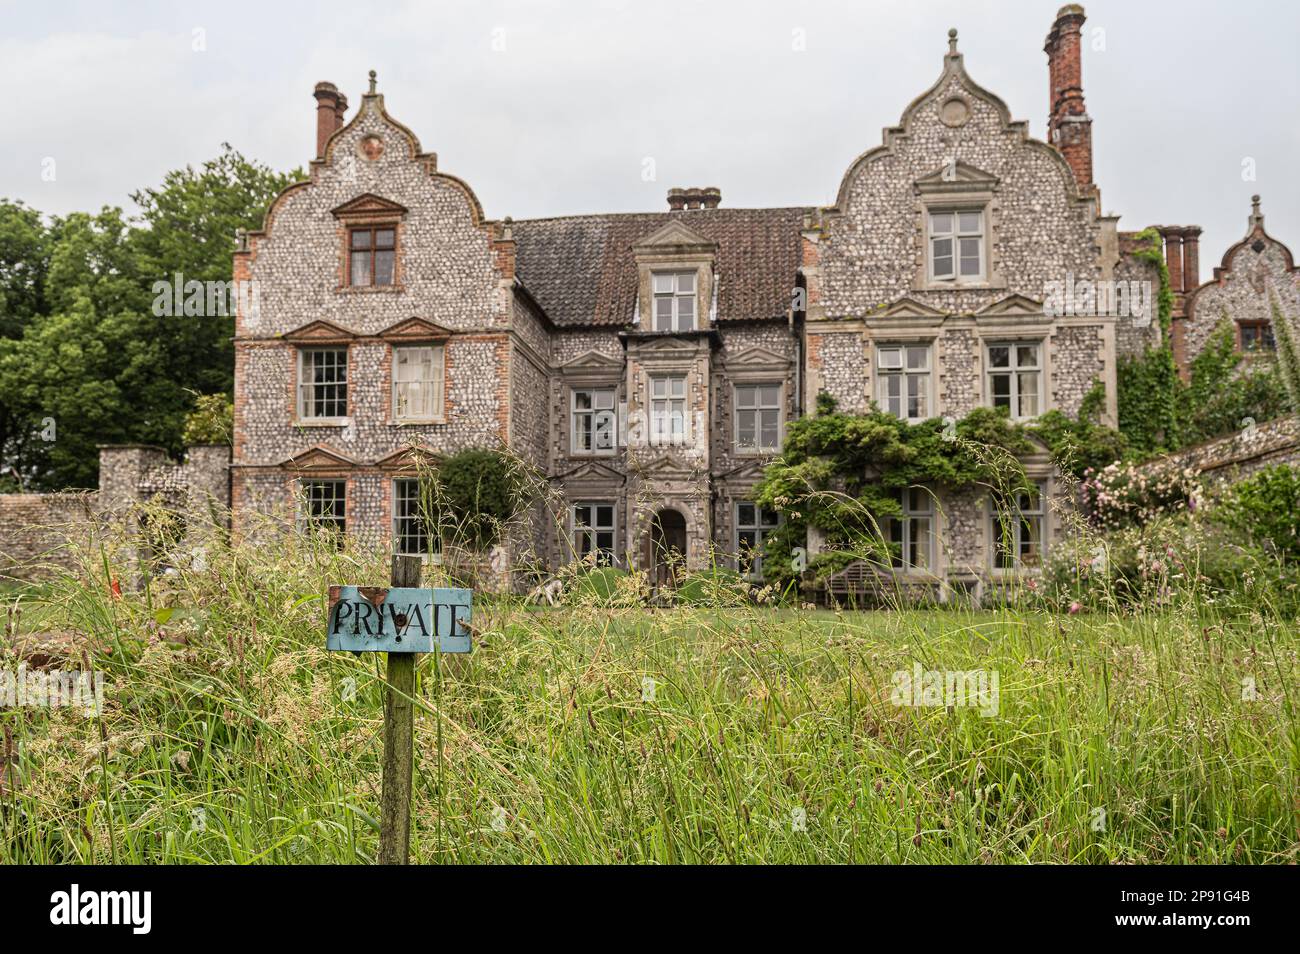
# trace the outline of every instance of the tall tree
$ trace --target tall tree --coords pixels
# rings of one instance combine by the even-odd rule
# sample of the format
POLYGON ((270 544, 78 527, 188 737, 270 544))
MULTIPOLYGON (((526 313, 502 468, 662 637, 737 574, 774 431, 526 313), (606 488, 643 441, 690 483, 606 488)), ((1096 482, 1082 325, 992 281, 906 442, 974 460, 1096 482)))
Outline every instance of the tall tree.
POLYGON ((169 172, 159 187, 142 190, 131 196, 141 209, 137 219, 129 223, 119 208, 105 208, 97 215, 76 213, 43 227, 38 213, 11 203, 0 204, 0 485, 17 475, 28 488, 86 487, 97 484, 97 443, 152 442, 175 452, 181 448, 185 418, 200 394, 229 394, 233 386, 233 317, 153 313, 156 281, 230 282, 236 230, 260 227, 267 204, 298 174, 282 175, 244 157, 226 143, 220 156, 202 165, 169 172))
MULTIPOLYGON (((246 158, 226 142, 220 155, 196 169, 190 166, 167 173, 159 187, 139 190, 130 196, 140 208, 141 227, 134 238, 142 272, 153 281, 172 281, 177 273, 186 281, 230 281, 236 231, 260 228, 266 208, 274 197, 302 174, 297 170, 285 175, 246 158)), ((178 317, 166 329, 170 374, 197 393, 230 392, 233 386, 233 317, 178 317)))

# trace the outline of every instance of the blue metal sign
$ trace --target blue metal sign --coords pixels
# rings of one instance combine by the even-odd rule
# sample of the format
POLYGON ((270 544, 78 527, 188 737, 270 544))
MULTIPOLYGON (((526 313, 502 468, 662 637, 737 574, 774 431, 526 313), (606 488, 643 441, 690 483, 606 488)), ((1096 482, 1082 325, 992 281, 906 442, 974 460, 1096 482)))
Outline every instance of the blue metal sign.
POLYGON ((354 652, 369 651, 406 653, 433 652, 435 637, 441 653, 466 653, 471 651, 471 632, 468 625, 471 619, 472 591, 468 589, 440 588, 399 588, 331 586, 329 592, 327 631, 327 649, 354 652))

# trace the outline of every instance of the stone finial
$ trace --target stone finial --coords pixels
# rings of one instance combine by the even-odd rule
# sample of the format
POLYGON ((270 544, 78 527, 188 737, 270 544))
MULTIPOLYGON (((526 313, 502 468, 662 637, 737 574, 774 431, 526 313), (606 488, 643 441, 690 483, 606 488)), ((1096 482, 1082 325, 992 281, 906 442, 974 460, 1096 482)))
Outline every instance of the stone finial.
POLYGON ((369 71, 369 90, 368 95, 376 95, 377 91, 377 72, 373 69, 369 71))
POLYGON ((958 32, 956 28, 950 28, 948 32, 949 55, 957 55, 958 52, 957 45, 958 32))

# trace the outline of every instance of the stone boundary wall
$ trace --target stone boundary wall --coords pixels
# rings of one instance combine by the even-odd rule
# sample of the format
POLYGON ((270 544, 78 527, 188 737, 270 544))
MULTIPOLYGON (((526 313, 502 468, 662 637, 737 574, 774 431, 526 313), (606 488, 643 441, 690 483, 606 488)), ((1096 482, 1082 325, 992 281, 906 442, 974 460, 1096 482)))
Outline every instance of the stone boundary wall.
POLYGON ((68 545, 87 535, 98 514, 98 494, 93 491, 72 492, 0 494, 0 581, 8 579, 34 580, 49 576, 55 569, 72 567, 74 560, 68 545))
POLYGON ((48 577, 58 569, 71 569, 76 563, 70 544, 88 541, 97 527, 121 522, 132 535, 138 530, 136 507, 153 499, 186 519, 185 547, 201 546, 214 529, 228 527, 230 499, 229 486, 230 448, 226 445, 193 445, 180 462, 171 460, 164 449, 147 445, 101 445, 99 490, 34 493, 0 494, 0 582, 7 580, 33 581, 48 577))
POLYGON ((1262 424, 1158 458, 1148 463, 1147 467, 1162 468, 1170 464, 1180 467, 1192 467, 1213 483, 1223 483, 1241 480, 1270 467, 1281 464, 1300 466, 1300 416, 1289 416, 1262 424))

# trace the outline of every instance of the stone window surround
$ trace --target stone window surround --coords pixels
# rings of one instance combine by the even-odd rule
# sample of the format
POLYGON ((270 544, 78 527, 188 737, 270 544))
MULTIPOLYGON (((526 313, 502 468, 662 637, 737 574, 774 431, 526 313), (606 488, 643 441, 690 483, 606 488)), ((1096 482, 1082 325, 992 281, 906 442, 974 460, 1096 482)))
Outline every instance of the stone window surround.
POLYGON ((566 563, 573 559, 572 546, 571 507, 576 503, 598 501, 613 501, 615 505, 615 566, 624 566, 626 549, 625 530, 631 525, 627 512, 626 477, 612 468, 608 458, 582 458, 590 463, 584 466, 594 469, 590 472, 559 479, 560 489, 565 508, 564 513, 563 533, 558 533, 561 528, 556 527, 560 547, 559 559, 561 563, 566 563))
MULTIPOLYGON (((992 398, 987 361, 988 347, 992 344, 1014 342, 1037 343, 1040 350, 1040 397, 1038 417, 1055 407, 1052 384, 1054 372, 1051 343, 1054 327, 1053 320, 1037 316, 1032 316, 1024 319, 1011 321, 1004 318, 996 322, 983 322, 977 319, 973 328, 978 350, 974 358, 979 381, 980 406, 992 407, 992 398)), ((1056 324, 1066 324, 1057 318, 1056 324)))
MULTIPOLYGON (((400 536, 398 522, 401 518, 398 514, 398 483, 402 481, 419 480, 420 476, 414 473, 397 472, 390 475, 386 482, 389 496, 388 519, 391 543, 394 554, 418 556, 424 562, 428 561, 429 551, 424 551, 417 553, 403 554, 397 549, 400 536)), ((432 552, 438 553, 437 545, 432 552)), ((417 517, 405 519, 421 519, 417 517)))
MULTIPOLYGON (((1015 407, 1011 408, 1010 421, 1017 423, 1035 420, 1049 410, 1050 397, 1048 360, 1049 338, 1045 335, 1041 337, 1021 334, 1004 337, 985 334, 980 336, 980 360, 982 367, 982 380, 983 404, 993 408, 994 393, 991 381, 994 371, 988 359, 989 348, 1000 346, 1014 347, 1033 344, 1038 348, 1038 366, 1037 411, 1034 415, 1020 416, 1015 413, 1015 407)), ((1011 375, 1016 388, 1012 397, 1019 396, 1018 383, 1014 376, 1017 372, 1014 366, 998 372, 1011 375)))
MULTIPOLYGON (((961 181, 936 185, 916 185, 914 209, 916 224, 915 234, 916 260, 912 291, 961 290, 988 290, 1005 289, 1008 285, 1001 274, 997 237, 1000 224, 1000 209, 995 188, 983 186, 967 189, 961 181), (929 216, 933 212, 977 210, 982 213, 984 240, 984 274, 980 281, 931 280, 930 274, 929 216)), ((954 248, 954 268, 958 267, 954 248)))
POLYGON ((716 246, 711 243, 664 246, 643 245, 634 247, 634 255, 638 270, 638 288, 637 311, 639 321, 637 331, 667 335, 683 332, 654 332, 654 307, 653 274, 657 272, 677 272, 694 271, 696 280, 696 331, 709 329, 711 325, 712 305, 717 278, 715 274, 716 246))
POLYGON ((1276 351, 1275 337, 1273 347, 1258 347, 1247 350, 1244 346, 1244 328, 1251 327, 1261 339, 1266 334, 1272 338, 1273 334, 1272 321, 1267 319, 1238 319, 1233 322, 1235 335, 1235 349, 1247 358, 1262 355, 1270 355, 1276 351))
POLYGON ((593 452, 575 451, 572 445, 572 429, 571 422, 572 392, 577 389, 589 389, 612 388, 615 392, 615 408, 621 415, 626 413, 626 397, 623 391, 624 362, 611 359, 602 367, 583 366, 573 367, 562 366, 557 369, 564 401, 565 417, 564 425, 558 427, 561 455, 585 459, 596 457, 605 458, 617 456, 623 448, 619 447, 616 434, 616 448, 612 451, 593 452))
POLYGON ((937 358, 936 344, 940 333, 937 327, 910 330, 901 328, 896 331, 882 329, 878 335, 874 334, 870 337, 869 362, 867 366, 871 398, 882 411, 889 412, 881 403, 881 387, 883 377, 878 366, 878 352, 881 347, 911 347, 924 346, 929 353, 929 368, 927 373, 929 384, 926 394, 929 412, 925 417, 916 419, 904 417, 900 419, 913 423, 941 416, 938 382, 941 371, 937 358))
POLYGON ((391 224, 378 222, 372 224, 350 223, 346 226, 348 234, 347 250, 345 254, 346 263, 345 284, 348 290, 388 288, 398 284, 397 263, 399 257, 397 233, 400 222, 394 220, 391 224), (371 275, 372 281, 364 285, 359 285, 354 282, 352 271, 353 254, 358 251, 369 251, 371 259, 371 275), (391 282, 381 284, 373 280, 377 270, 376 258, 379 251, 393 251, 393 270, 391 282), (393 249, 383 249, 378 246, 378 232, 387 230, 393 231, 393 249), (353 248, 353 233, 366 232, 370 237, 369 244, 366 249, 361 250, 353 248))
MULTIPOLYGON (((617 456, 620 450, 618 436, 618 422, 620 407, 620 390, 618 381, 610 380, 594 382, 567 380, 564 384, 564 390, 567 396, 566 403, 566 421, 563 428, 564 451, 568 456, 581 458, 596 457, 607 458, 617 456), (613 392, 612 409, 615 415, 614 447, 604 449, 594 447, 594 422, 593 425, 593 447, 589 450, 576 448, 576 396, 578 391, 603 391, 613 392)), ((594 415, 597 409, 590 411, 594 415)))
POLYGON ((1040 564, 1036 567, 1025 567, 1018 565, 1012 568, 999 568, 995 566, 996 551, 999 541, 996 537, 995 523, 997 514, 992 494, 985 498, 983 510, 982 532, 985 536, 982 542, 987 571, 992 579, 1005 579, 1020 576, 1041 576, 1044 567, 1051 556, 1053 539, 1056 525, 1051 503, 1057 494, 1058 485, 1053 466, 1046 455, 1035 455, 1032 459, 1024 461, 1027 480, 1040 488, 1041 527, 1041 547, 1040 564))
POLYGON ((928 517, 930 521, 929 540, 926 566, 921 567, 911 564, 893 565, 891 555, 891 570, 895 575, 904 576, 935 578, 939 576, 939 563, 942 550, 940 532, 943 510, 939 496, 932 487, 920 486, 913 488, 909 487, 901 491, 903 508, 899 518, 890 517, 888 526, 881 528, 892 536, 892 525, 895 520, 903 520, 906 527, 906 521, 913 516, 928 517), (921 495, 926 505, 930 508, 928 512, 919 510, 913 511, 908 508, 907 494, 914 489, 921 495))
MULTIPOLYGON (((731 524, 731 551, 737 572, 741 570, 740 557, 741 553, 739 537, 742 530, 751 530, 758 534, 760 542, 770 533, 778 529, 784 522, 782 513, 777 512, 777 523, 773 526, 762 526, 758 515, 763 508, 750 497, 734 497, 730 498, 731 524), (748 525, 742 528, 740 523, 739 510, 742 505, 755 507, 755 525, 748 525)), ((754 568, 745 578, 751 579, 761 579, 761 546, 752 564, 754 568)))
POLYGON ((953 205, 936 203, 927 206, 926 222, 927 282, 933 287, 961 287, 978 286, 985 283, 988 266, 988 236, 985 226, 986 216, 986 205, 953 205), (942 277, 934 275, 935 267, 934 244, 936 237, 945 238, 950 242, 950 257, 952 261, 952 277, 942 277), (962 239, 973 239, 979 242, 978 257, 980 269, 976 275, 968 276, 962 273, 962 239), (948 214, 953 220, 951 231, 934 233, 934 217, 948 214), (962 229, 961 216, 978 216, 978 226, 974 231, 962 229))
POLYGON ((651 309, 644 330, 668 334, 701 329, 699 288, 700 276, 698 268, 685 267, 683 268, 654 268, 650 269, 651 295, 651 309), (657 303, 662 298, 667 298, 673 302, 671 321, 673 327, 669 329, 658 329, 657 303), (683 299, 692 300, 692 326, 684 329, 676 327, 679 319, 677 302, 683 299), (660 293, 655 288, 656 278, 672 278, 675 291, 669 293, 660 293), (678 279, 683 276, 690 276, 694 285, 694 291, 685 293, 677 291, 678 279))
POLYGON ((735 385, 780 384, 780 411, 778 423, 778 442, 783 443, 789 418, 788 410, 791 394, 789 387, 794 369, 793 360, 769 353, 762 349, 754 348, 742 351, 725 359, 721 368, 723 375, 722 392, 731 403, 730 409, 733 420, 732 432, 730 436, 732 453, 737 457, 770 457, 775 451, 758 448, 742 448, 738 445, 735 395, 735 385))
POLYGON ((447 371, 447 339, 427 339, 422 341, 412 340, 392 341, 389 345, 385 361, 386 383, 389 398, 388 409, 390 418, 386 423, 394 426, 435 425, 447 423, 448 378, 447 371), (442 399, 440 403, 441 413, 425 417, 399 416, 396 409, 396 383, 394 379, 394 364, 397 349, 408 348, 429 347, 434 349, 434 365, 441 365, 442 399))
MULTIPOLYGON (((785 380, 759 371, 751 371, 736 375, 729 375, 729 398, 731 402, 732 429, 731 438, 733 455, 737 457, 769 457, 779 452, 784 440, 787 421, 787 404, 788 398, 785 380), (739 408, 736 393, 737 388, 743 386, 774 386, 778 388, 778 397, 777 446, 771 448, 759 446, 745 447, 739 443, 739 408)), ((756 429, 756 436, 760 432, 756 429)))
POLYGON ((342 481, 344 485, 344 507, 343 538, 349 537, 353 531, 353 509, 350 504, 354 497, 355 490, 351 468, 337 467, 323 467, 294 473, 288 478, 286 487, 288 498, 294 502, 294 513, 295 527, 300 534, 306 530, 306 518, 303 512, 303 495, 305 484, 317 481, 342 481))
POLYGON ((691 389, 691 373, 686 370, 647 370, 645 383, 646 393, 646 437, 651 446, 675 447, 688 444, 693 439, 691 389), (682 433, 679 442, 674 439, 672 432, 672 404, 680 400, 682 408, 682 433), (655 406, 657 402, 665 402, 667 407, 666 423, 668 440, 667 444, 656 443, 664 436, 662 427, 657 425, 655 406), (669 384, 664 395, 656 396, 654 387, 655 381, 663 381, 669 384), (682 393, 680 398, 673 394, 672 382, 680 380, 682 384, 682 393))
MULTIPOLYGON (((689 445, 694 439, 694 415, 697 408, 693 400, 695 388, 703 388, 704 398, 703 405, 706 415, 708 404, 708 376, 706 371, 701 384, 701 374, 698 367, 699 354, 693 351, 683 354, 649 354, 639 359, 639 379, 634 383, 639 410, 645 414, 646 428, 650 427, 651 403, 651 377, 684 376, 686 380, 686 416, 683 443, 689 445)), ((705 429, 711 429, 711 424, 706 418, 705 429)))
POLYGON ((623 555, 620 550, 620 533, 624 524, 619 515, 620 499, 618 493, 605 496, 583 494, 566 500, 566 515, 567 545, 570 559, 574 561, 584 559, 586 555, 580 555, 575 544, 575 537, 577 532, 576 509, 581 506, 598 507, 610 506, 612 513, 612 527, 607 531, 601 530, 593 525, 589 528, 594 540, 597 532, 611 532, 612 547, 609 566, 617 567, 621 564, 623 555))

